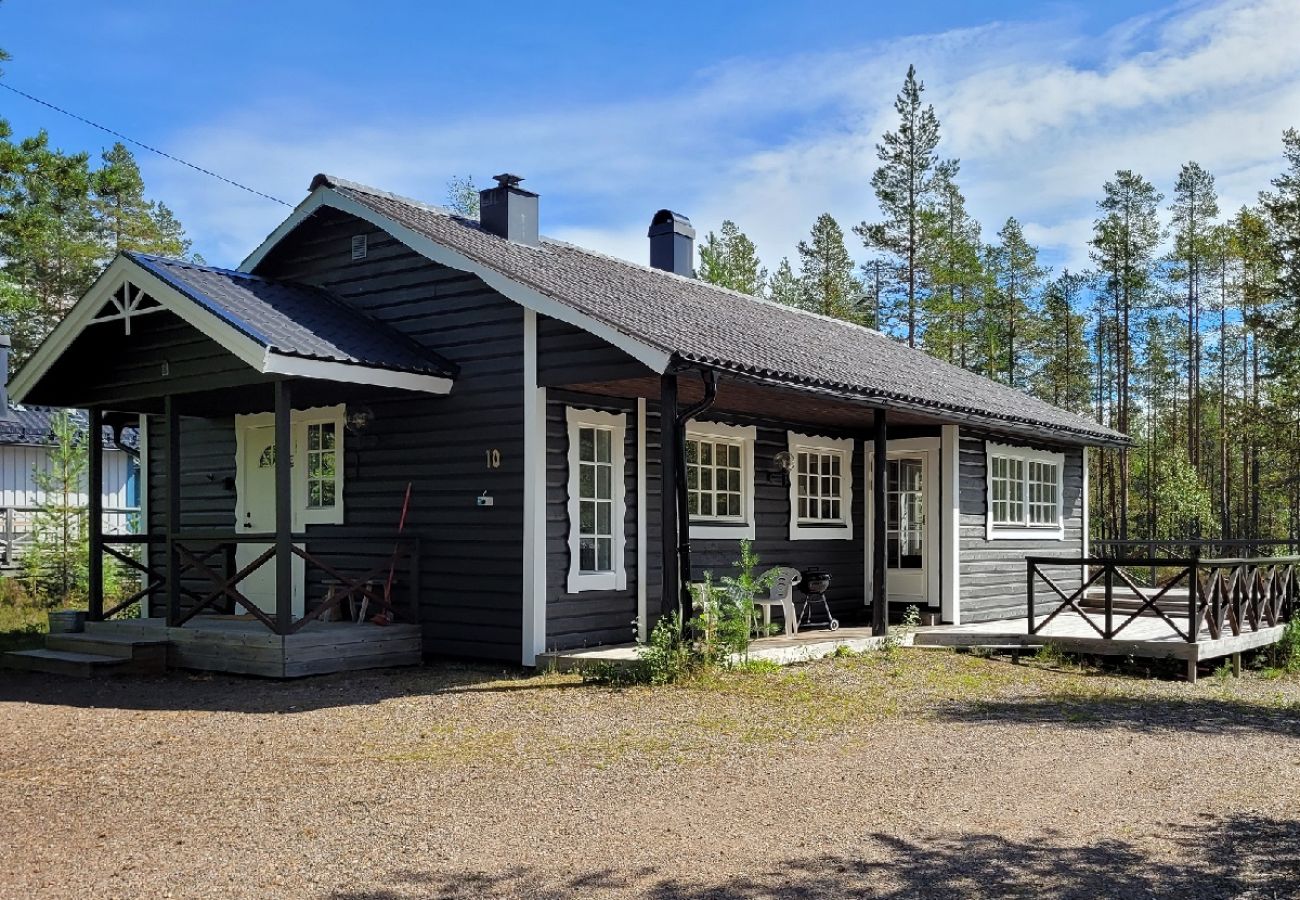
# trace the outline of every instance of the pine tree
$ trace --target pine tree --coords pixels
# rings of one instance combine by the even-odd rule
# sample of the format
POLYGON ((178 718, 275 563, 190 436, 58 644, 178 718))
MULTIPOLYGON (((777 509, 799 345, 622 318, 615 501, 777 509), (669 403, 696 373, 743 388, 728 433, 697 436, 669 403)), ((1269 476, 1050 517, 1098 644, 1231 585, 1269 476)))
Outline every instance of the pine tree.
POLYGON ((934 205, 922 213, 926 236, 924 265, 929 274, 932 292, 927 303, 923 344, 926 350, 933 355, 965 368, 973 364, 969 336, 976 317, 978 295, 983 273, 979 224, 966 211, 964 198, 955 181, 955 171, 947 164, 941 164, 936 175, 934 205))
MULTIPOLYGON (((922 106, 923 83, 917 79, 914 65, 909 67, 902 89, 896 98, 894 107, 899 116, 899 130, 886 133, 876 148, 881 165, 875 172, 871 182, 884 218, 883 222, 871 224, 863 222, 854 229, 868 247, 894 256, 899 262, 900 317, 908 346, 917 347, 920 340, 923 285, 924 232, 923 213, 932 197, 938 162, 939 125, 933 106, 922 106)), ((953 161, 948 165, 954 178, 958 164, 953 161)))
MULTIPOLYGON (((1102 216, 1095 222, 1091 253, 1100 270, 1102 295, 1110 301, 1110 333, 1114 342, 1112 349, 1113 406, 1111 424, 1125 434, 1130 433, 1132 411, 1131 384, 1134 358, 1132 337, 1136 310, 1149 307, 1154 280, 1154 255, 1162 236, 1157 210, 1163 197, 1149 181, 1129 170, 1122 170, 1104 185, 1104 196, 1097 204, 1102 216)), ((1119 450, 1118 471, 1108 473, 1105 487, 1111 490, 1110 515, 1113 532, 1121 539, 1127 539, 1129 524, 1129 455, 1127 450, 1119 450)))
POLYGON ((87 511, 82 494, 87 490, 86 480, 88 461, 85 445, 86 436, 68 411, 59 411, 51 420, 51 443, 45 468, 35 467, 32 477, 38 492, 38 507, 32 522, 30 543, 23 553, 23 570, 29 591, 52 606, 75 600, 83 594, 87 585, 89 552, 87 511))
POLYGON ((767 287, 767 295, 771 300, 788 306, 801 307, 803 302, 804 294, 804 289, 799 278, 794 272, 788 257, 783 257, 777 267, 774 273, 770 276, 767 287))
POLYGON ((1033 337, 1036 295, 1047 270, 1038 264, 1038 249, 1028 243, 1018 220, 1011 216, 998 233, 998 243, 990 247, 989 264, 994 290, 986 306, 992 332, 996 337, 1002 356, 1001 365, 995 364, 989 376, 996 374, 1006 383, 1014 387, 1023 387, 1023 364, 1033 337))
POLYGON ((834 218, 828 213, 823 213, 814 222, 809 241, 801 241, 797 247, 801 264, 800 281, 804 289, 802 307, 808 310, 832 317, 860 323, 864 320, 862 287, 855 276, 854 264, 847 251, 844 241, 844 233, 834 218))
POLYGON ((724 220, 720 228, 720 236, 710 231, 699 248, 700 266, 698 277, 703 281, 754 296, 762 296, 767 280, 767 270, 761 266, 755 245, 731 220, 724 220))
POLYGON ((1086 317, 1078 311, 1090 284, 1090 276, 1064 270, 1059 277, 1048 282, 1043 291, 1041 328, 1037 329, 1034 355, 1041 363, 1030 380, 1031 391, 1040 398, 1059 407, 1082 414, 1089 410, 1091 387, 1088 347, 1085 336, 1086 317))
POLYGON ((169 208, 146 198, 144 181, 134 157, 123 144, 118 143, 102 154, 101 165, 90 176, 91 200, 101 240, 109 257, 123 251, 133 251, 182 259, 189 253, 190 245, 179 222, 169 208))
POLYGON ((1194 161, 1183 165, 1176 182, 1173 202, 1170 206, 1174 244, 1170 259, 1172 266, 1170 273, 1171 281, 1185 285, 1186 339, 1187 433, 1186 437, 1187 459, 1194 472, 1199 470, 1201 453, 1200 371, 1201 355, 1201 284, 1205 276, 1205 264, 1213 223, 1219 212, 1213 176, 1194 161))

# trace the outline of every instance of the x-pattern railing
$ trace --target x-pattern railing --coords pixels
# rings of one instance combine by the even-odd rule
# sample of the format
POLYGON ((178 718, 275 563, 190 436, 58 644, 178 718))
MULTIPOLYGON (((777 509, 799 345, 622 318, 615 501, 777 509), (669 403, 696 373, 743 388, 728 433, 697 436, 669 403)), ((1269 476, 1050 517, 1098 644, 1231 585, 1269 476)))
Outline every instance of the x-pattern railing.
POLYGON ((1029 557, 1027 561, 1027 606, 1029 634, 1039 634, 1065 611, 1072 611, 1102 639, 1115 639, 1142 616, 1160 618, 1178 638, 1187 642, 1197 642, 1203 627, 1213 639, 1220 639, 1226 627, 1232 635, 1283 625, 1294 608, 1300 586, 1300 557, 1206 560, 1194 559, 1150 559, 1029 557), (1043 569, 1076 568, 1084 575, 1078 588, 1068 592, 1043 569), (1041 581, 1059 601, 1045 617, 1038 619, 1037 586, 1041 581), (1128 570, 1134 567, 1169 572, 1154 586, 1139 585, 1128 570), (1090 595, 1099 580, 1103 586, 1100 625, 1090 595), (1123 598, 1138 603, 1136 608, 1116 605, 1116 582, 1128 592, 1123 598), (1177 604, 1184 607, 1186 615, 1171 616, 1167 608, 1177 604), (1180 588, 1186 588, 1186 598, 1173 593, 1180 588))
MULTIPOLYGON (((350 575, 295 542, 290 551, 304 562, 306 569, 315 568, 336 582, 323 600, 288 625, 287 633, 293 633, 333 613, 344 603, 363 598, 369 606, 393 620, 403 617, 416 621, 419 590, 419 541, 415 538, 397 538, 392 553, 359 576, 350 575), (403 615, 392 598, 393 575, 403 566, 407 582, 403 589, 411 598, 410 610, 403 615), (382 575, 383 587, 377 587, 382 575)), ((279 622, 239 588, 250 576, 276 558, 275 548, 271 545, 239 569, 234 569, 235 547, 238 543, 266 543, 266 537, 239 535, 233 538, 198 536, 188 540, 174 540, 170 543, 177 556, 177 579, 203 577, 210 584, 204 593, 182 582, 178 586, 179 594, 192 602, 171 624, 180 627, 224 600, 233 609, 241 609, 271 630, 280 631, 279 622), (219 553, 223 557, 220 565, 211 562, 219 553)), ((167 574, 152 565, 146 549, 143 562, 111 544, 146 546, 167 542, 140 535, 105 539, 104 552, 141 575, 141 588, 104 613, 106 619, 167 588, 167 574)), ((311 538, 312 543, 328 542, 331 538, 311 538)))

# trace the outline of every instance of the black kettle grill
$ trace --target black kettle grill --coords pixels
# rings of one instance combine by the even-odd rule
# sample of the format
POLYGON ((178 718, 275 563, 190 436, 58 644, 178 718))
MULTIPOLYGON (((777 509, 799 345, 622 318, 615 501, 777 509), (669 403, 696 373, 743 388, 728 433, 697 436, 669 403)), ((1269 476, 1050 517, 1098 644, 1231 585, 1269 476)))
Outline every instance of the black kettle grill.
POLYGON ((802 579, 798 587, 804 596, 798 623, 800 629, 809 626, 823 626, 832 631, 838 630, 839 622, 832 616, 826 596, 831 580, 831 572, 820 568, 810 568, 801 572, 802 579))

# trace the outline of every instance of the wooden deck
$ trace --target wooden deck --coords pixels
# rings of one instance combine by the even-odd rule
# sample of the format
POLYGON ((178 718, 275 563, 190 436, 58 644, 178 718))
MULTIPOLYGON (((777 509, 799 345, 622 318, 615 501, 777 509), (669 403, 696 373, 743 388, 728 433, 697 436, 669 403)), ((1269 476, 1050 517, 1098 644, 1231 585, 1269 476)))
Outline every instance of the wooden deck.
POLYGON ((423 658, 421 628, 414 624, 375 625, 346 622, 313 622, 291 635, 272 634, 261 622, 239 617, 203 616, 182 627, 168 627, 162 619, 113 620, 87 623, 86 632, 167 642, 167 660, 170 667, 281 678, 289 678, 343 671, 419 664, 423 658))
POLYGON ((914 642, 916 646, 945 647, 1008 646, 1041 646, 1049 642, 1067 651, 1100 655, 1179 659, 1187 661, 1189 679, 1194 680, 1195 666, 1202 661, 1230 656, 1277 642, 1285 631, 1285 626, 1269 627, 1236 635, 1226 634, 1216 639, 1203 627, 1194 642, 1182 639, 1160 618, 1153 616, 1138 616, 1114 639, 1103 639, 1083 617, 1090 619, 1099 628, 1103 627, 1104 614, 1088 612, 1082 615, 1069 610, 1060 614, 1035 634, 1030 634, 1026 618, 1020 618, 954 626, 938 626, 916 634, 914 642))

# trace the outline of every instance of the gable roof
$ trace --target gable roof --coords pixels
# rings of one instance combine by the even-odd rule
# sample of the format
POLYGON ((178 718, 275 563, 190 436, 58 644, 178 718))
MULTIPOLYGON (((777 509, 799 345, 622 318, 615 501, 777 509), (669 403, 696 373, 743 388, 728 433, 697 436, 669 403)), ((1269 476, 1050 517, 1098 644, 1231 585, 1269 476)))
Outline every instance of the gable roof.
POLYGON ((449 392, 458 367, 393 328, 368 317, 322 289, 306 285, 268 280, 241 272, 137 253, 122 252, 56 327, 14 377, 9 388, 16 401, 24 399, 85 328, 123 320, 129 326, 133 318, 167 309, 258 372, 442 393, 449 392))
POLYGON ((525 305, 577 325, 607 339, 661 373, 675 359, 837 397, 897 405, 933 413, 948 412, 996 426, 1051 430, 1079 442, 1118 445, 1130 443, 1126 435, 906 346, 873 329, 824 317, 543 237, 537 247, 510 241, 481 229, 478 222, 423 203, 332 176, 318 174, 312 184, 312 196, 240 266, 249 271, 301 220, 323 204, 367 218, 432 259, 479 274, 488 284, 525 305))
POLYGON ((264 348, 279 355, 367 366, 394 371, 449 377, 456 373, 456 366, 392 328, 369 317, 319 287, 266 279, 246 273, 137 253, 124 254, 264 348))

